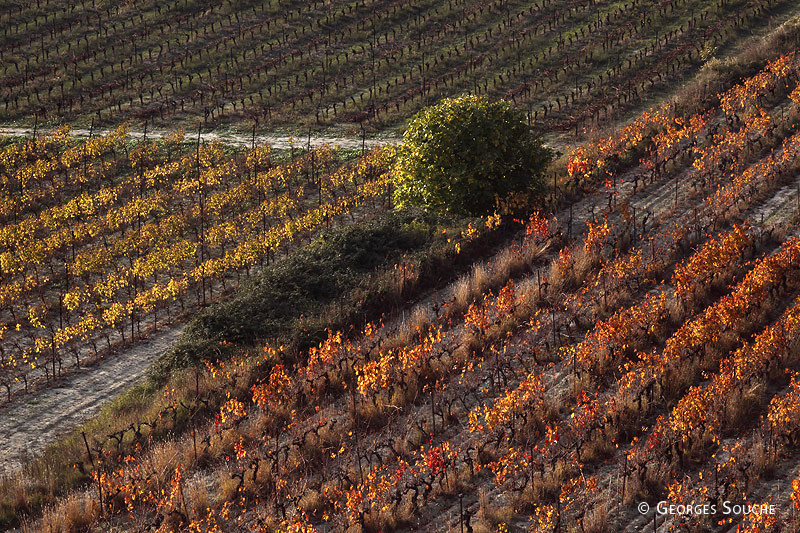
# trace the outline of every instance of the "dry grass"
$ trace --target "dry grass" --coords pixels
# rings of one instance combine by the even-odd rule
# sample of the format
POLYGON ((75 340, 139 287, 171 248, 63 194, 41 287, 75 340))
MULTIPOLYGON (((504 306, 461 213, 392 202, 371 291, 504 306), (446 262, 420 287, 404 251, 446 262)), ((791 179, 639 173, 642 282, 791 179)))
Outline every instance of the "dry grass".
POLYGON ((275 484, 277 480, 274 474, 273 468, 271 463, 265 462, 259 469, 254 480, 252 482, 245 485, 246 490, 250 491, 254 494, 266 497, 269 495, 271 489, 275 484))
POLYGON ((516 308, 517 314, 520 318, 532 316, 539 305, 538 284, 535 278, 525 278, 516 285, 516 308))
POLYGON ((515 514, 515 511, 513 503, 494 500, 494 505, 489 503, 489 496, 486 490, 482 488, 479 491, 479 508, 477 516, 477 521, 473 529, 475 533, 482 532, 496 532, 498 524, 508 524, 512 522, 515 514))
MULTIPOLYGON (((412 310, 407 322, 407 329, 414 334, 423 335, 427 332, 435 318, 436 318, 432 309, 425 305, 418 305, 412 310)), ((413 337, 400 337, 410 341, 413 337)))
POLYGON ((215 487, 220 500, 223 502, 236 501, 240 495, 238 491, 240 480, 237 478, 232 477, 228 471, 223 469, 216 471, 216 480, 215 487))
POLYGON ((454 286, 452 299, 449 305, 448 314, 452 315, 456 315, 464 312, 477 296, 484 293, 489 286, 491 279, 489 269, 484 264, 479 264, 468 274, 459 279, 454 286))
POLYGON ((595 502, 595 505, 586 510, 582 524, 582 531, 589 533, 605 533, 609 531, 608 517, 609 503, 607 502, 595 502))
POLYGON ((495 276, 492 270, 486 264, 479 264, 474 267, 470 273, 460 278, 455 282, 452 294, 452 298, 448 305, 447 315, 453 316, 463 313, 476 298, 489 290, 496 283, 499 278, 495 276))
POLYGON ((389 338, 385 340, 383 345, 385 350, 389 350, 414 343, 428 332, 436 317, 434 310, 425 302, 414 307, 410 312, 408 316, 404 316, 395 333, 389 338))
POLYGON ((6 492, 6 500, 20 513, 29 512, 28 506, 29 502, 29 488, 30 482, 26 477, 18 475, 11 478, 5 482, 3 487, 6 492))
POLYGON ((364 519, 364 530, 369 532, 394 531, 411 525, 414 514, 413 507, 410 503, 397 506, 393 505, 386 509, 366 513, 364 519))
POLYGON ((454 356, 462 360, 468 360, 476 353, 480 351, 484 345, 484 340, 481 335, 472 328, 464 328, 460 334, 458 346, 454 352, 454 356))
POLYGON ((574 465, 566 465, 560 462, 556 464, 554 469, 546 471, 543 477, 536 477, 523 494, 525 494, 525 499, 530 502, 552 501, 560 494, 562 482, 578 474, 574 465))
POLYGON ((387 409, 385 404, 369 401, 362 401, 357 407, 357 416, 358 420, 364 423, 367 428, 375 429, 376 428, 382 427, 388 422, 387 409))
POLYGON ((646 473, 643 479, 639 479, 635 475, 631 476, 630 492, 626 492, 626 501, 650 501, 654 499, 663 497, 664 488, 674 481, 675 477, 675 473, 669 468, 662 467, 660 468, 649 468, 646 473), (631 499, 627 499, 630 495, 631 499))
POLYGON ((767 442, 763 439, 757 439, 753 444, 750 451, 750 456, 752 460, 753 467, 756 472, 760 472, 764 476, 770 476, 775 473, 776 463, 776 456, 769 452, 767 442))
POLYGON ((213 499, 209 491, 208 483, 204 477, 197 475, 191 478, 187 483, 184 491, 186 499, 187 506, 193 516, 197 517, 205 513, 205 511, 211 504, 213 499))
POLYGON ((145 454, 141 460, 144 470, 156 474, 150 481, 150 488, 155 489, 168 486, 174 472, 179 465, 185 464, 185 459, 187 455, 179 443, 173 440, 169 440, 155 445, 150 453, 145 454))
POLYGON ((298 502, 298 507, 304 512, 311 516, 315 516, 324 508, 325 502, 317 490, 310 489, 305 492, 298 502))
POLYGON ((596 438, 586 443, 581 449, 581 461, 590 463, 613 457, 615 453, 616 449, 613 442, 609 439, 603 436, 596 438))
POLYGON ((277 435, 291 418, 291 405, 285 403, 278 405, 271 404, 266 408, 251 409, 248 414, 249 418, 240 429, 248 438, 259 439, 264 435, 277 435))
POLYGON ((602 263, 602 253, 599 251, 589 251, 582 249, 575 253, 573 267, 570 273, 570 288, 574 284, 578 284, 587 278, 589 274, 599 269, 602 263))
POLYGON ((753 421, 758 419, 759 415, 763 408, 764 402, 766 395, 766 388, 764 382, 756 382, 742 392, 741 396, 731 398, 731 401, 726 402, 725 411, 723 415, 723 424, 731 431, 736 432, 745 427, 752 425, 753 421))
POLYGON ((86 492, 74 492, 60 500, 56 506, 45 510, 40 521, 33 526, 23 526, 23 532, 70 533, 87 530, 99 519, 99 503, 86 492))
POLYGON ((569 248, 564 248, 566 254, 557 256, 551 261, 547 277, 547 296, 550 301, 554 301, 560 295, 577 287, 581 281, 580 273, 577 267, 579 261, 584 269, 586 265, 581 249, 573 250, 569 248))

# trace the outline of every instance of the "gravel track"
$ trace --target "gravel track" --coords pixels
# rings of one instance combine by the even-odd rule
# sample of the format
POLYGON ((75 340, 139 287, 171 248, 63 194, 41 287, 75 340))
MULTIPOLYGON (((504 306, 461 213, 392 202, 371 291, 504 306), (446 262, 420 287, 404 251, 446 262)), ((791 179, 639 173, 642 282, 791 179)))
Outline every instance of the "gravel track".
POLYGON ((183 329, 183 324, 175 324, 117 354, 107 356, 89 366, 73 370, 54 385, 20 397, 0 409, 0 440, 3 444, 0 450, 0 475, 7 474, 20 467, 25 460, 35 456, 60 437, 66 435, 95 414, 109 401, 142 379, 153 361, 165 352, 177 339, 183 329))
MULTIPOLYGON (((400 142, 400 138, 365 139, 350 137, 320 136, 300 136, 296 137, 281 135, 255 135, 255 143, 259 145, 268 144, 274 148, 284 149, 301 148, 308 145, 317 146, 328 144, 342 148, 357 149, 363 146, 368 148, 393 142, 400 142)), ((250 146, 253 140, 253 136, 243 134, 207 132, 200 135, 202 141, 207 142, 218 141, 228 145, 243 146, 250 146)), ((33 136, 34 128, 0 126, 0 136, 33 136)), ((169 135, 174 132, 170 130, 147 130, 147 137, 159 139, 169 135)), ((70 135, 75 138, 87 138, 91 135, 88 129, 77 128, 70 131, 70 135)), ((145 134, 141 131, 129 131, 129 139, 141 139, 145 134)), ((92 132, 93 136, 107 135, 114 130, 98 129, 92 132)), ((187 132, 186 137, 187 142, 194 140, 198 137, 187 132)), ((47 133, 52 130, 38 129, 37 134, 47 133)))
MULTIPOLYGON (((106 403, 142 379, 151 364, 177 340, 184 324, 170 325, 148 339, 78 369, 72 368, 54 385, 35 389, 31 393, 18 396, 0 407, 0 442, 4 443, 0 451, 0 476, 9 474, 20 467, 26 460, 35 456, 60 437, 64 436, 97 413, 106 403)), ((255 142, 282 149, 301 148, 310 142, 313 147, 327 144, 353 149, 361 148, 363 139, 325 136, 298 137, 270 135, 256 135, 255 142)), ((251 146, 252 136, 227 133, 223 134, 211 132, 200 134, 204 142, 219 141, 228 145, 251 146)), ((0 127, 0 136, 33 136, 33 128, 12 127, 0 127)), ((363 146, 369 148, 400 139, 365 139, 363 146)), ((73 138, 88 138, 91 130, 78 128, 70 131, 73 138)), ((147 131, 148 138, 162 138, 173 132, 164 130, 147 131)), ((140 139, 145 135, 140 131, 130 131, 129 138, 140 139)), ((90 133, 94 136, 105 135, 114 130, 97 130, 90 133)), ((45 133, 49 130, 38 129, 37 134, 45 133)))

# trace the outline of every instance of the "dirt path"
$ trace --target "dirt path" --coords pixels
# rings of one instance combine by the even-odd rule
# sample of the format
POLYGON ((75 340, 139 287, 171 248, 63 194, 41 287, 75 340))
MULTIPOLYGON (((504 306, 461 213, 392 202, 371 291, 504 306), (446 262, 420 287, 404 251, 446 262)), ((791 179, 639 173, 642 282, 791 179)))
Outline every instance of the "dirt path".
POLYGON ((184 324, 175 324, 117 354, 111 355, 90 366, 73 371, 56 385, 21 397, 4 406, 0 411, 0 476, 19 467, 26 458, 33 457, 58 438, 70 432, 99 411, 102 406, 140 380, 145 374, 151 363, 168 349, 177 339, 183 329, 184 324))
MULTIPOLYGON (((357 149, 363 146, 367 148, 392 142, 399 142, 400 138, 365 139, 350 137, 318 136, 311 135, 310 142, 313 147, 328 144, 342 148, 357 149)), ((301 148, 309 143, 309 136, 300 136, 296 137, 280 135, 255 135, 255 144, 267 144, 278 149, 301 148)), ((201 134, 201 139, 206 142, 220 141, 224 144, 242 146, 250 146, 253 140, 252 136, 243 134, 210 132, 201 134)), ((34 132, 33 128, 0 126, 0 136, 32 136, 34 132)), ((172 133, 172 130, 148 130, 146 135, 150 138, 162 138, 172 133)), ((91 130, 78 128, 70 131, 71 136, 77 138, 88 138, 91 130)), ((129 131, 129 137, 133 139, 141 139, 145 134, 141 131, 129 131)), ((92 132, 92 136, 101 136, 112 132, 114 130, 98 129, 92 132)), ((38 129, 36 134, 49 133, 52 129, 38 129)), ((187 141, 196 139, 196 135, 186 134, 187 141)))
MULTIPOLYGON (((178 337, 183 328, 183 324, 173 325, 145 341, 141 341, 119 353, 110 355, 86 367, 74 369, 55 386, 49 386, 18 397, 0 408, 0 476, 19 468, 26 458, 33 457, 58 438, 68 433, 99 412, 102 406, 140 380, 154 360, 163 353, 178 337)), ((257 136, 254 141, 259 144, 268 144, 276 148, 304 147, 310 138, 293 138, 289 136, 257 136)), ((252 136, 209 132, 200 135, 204 142, 219 141, 231 145, 250 146, 252 136)), ((309 140, 313 147, 327 143, 344 148, 357 149, 362 147, 362 139, 337 137, 313 136, 309 140)), ((33 136, 33 128, 0 127, 0 136, 33 136)), ((368 148, 398 139, 366 139, 363 146, 368 148)), ((70 134, 76 138, 89 138, 89 129, 73 129, 70 134)), ((172 132, 164 130, 147 131, 148 138, 162 138, 172 132)), ((143 138, 142 131, 133 131, 128 134, 133 139, 143 138)), ((112 130, 93 130, 92 135, 105 135, 112 130)), ((45 133, 49 130, 38 129, 37 134, 45 133)))

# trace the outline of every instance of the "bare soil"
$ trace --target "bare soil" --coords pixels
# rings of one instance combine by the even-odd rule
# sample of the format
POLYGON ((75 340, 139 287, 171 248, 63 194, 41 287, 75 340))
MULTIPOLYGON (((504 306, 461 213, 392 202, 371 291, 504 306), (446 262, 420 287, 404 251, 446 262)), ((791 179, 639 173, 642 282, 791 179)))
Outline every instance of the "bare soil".
POLYGON ((54 385, 17 398, 0 409, 0 440, 3 444, 0 450, 0 475, 7 474, 20 467, 25 460, 35 456, 60 437, 64 436, 97 413, 107 403, 143 378, 151 364, 177 340, 185 324, 174 324, 115 354, 107 355, 90 366, 72 369, 69 374, 54 385))
MULTIPOLYGON (((305 147, 310 142, 311 146, 319 146, 328 144, 342 148, 353 149, 364 147, 369 148, 379 145, 399 141, 399 138, 365 139, 351 137, 313 136, 300 136, 296 137, 283 135, 255 135, 255 143, 259 145, 268 144, 274 148, 285 149, 305 147)), ((230 133, 222 133, 208 132, 200 135, 202 141, 207 142, 218 141, 228 145, 250 146, 254 138, 250 135, 230 133)), ((33 136, 34 128, 21 127, 0 126, 0 136, 33 136)), ((75 138, 89 138, 90 132, 94 136, 108 135, 113 130, 93 130, 77 128, 70 131, 70 135, 75 138)), ((174 133, 170 130, 147 130, 148 138, 159 139, 174 133)), ((140 139, 144 137, 144 131, 129 131, 129 138, 134 139, 140 139)), ((195 140, 197 135, 186 134, 186 141, 195 140)), ((47 133, 51 130, 38 129, 37 134, 47 133)))

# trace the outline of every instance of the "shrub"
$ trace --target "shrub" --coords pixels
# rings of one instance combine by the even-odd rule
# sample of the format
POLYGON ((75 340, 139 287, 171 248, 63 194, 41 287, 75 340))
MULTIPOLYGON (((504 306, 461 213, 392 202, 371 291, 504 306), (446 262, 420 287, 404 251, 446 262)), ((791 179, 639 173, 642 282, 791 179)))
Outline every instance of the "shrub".
POLYGON ((287 351, 301 351, 317 344, 326 338, 328 329, 341 329, 361 318, 378 314, 395 303, 391 288, 383 286, 381 272, 386 271, 393 276, 392 266, 404 258, 421 267, 427 262, 431 264, 422 271, 441 276, 440 262, 453 266, 453 260, 444 250, 452 250, 442 229, 462 226, 455 219, 413 210, 403 210, 383 214, 371 220, 323 232, 310 244, 267 266, 236 290, 228 299, 214 304, 196 314, 186 327, 177 343, 154 365, 153 378, 163 379, 173 370, 208 360, 225 359, 239 348, 270 340, 286 345, 287 351))
POLYGON ((475 216, 491 213, 501 200, 518 193, 540 193, 543 187, 542 172, 552 157, 552 152, 543 146, 540 140, 532 137, 521 113, 515 110, 506 101, 490 102, 487 97, 465 96, 444 100, 437 105, 426 108, 413 117, 405 134, 395 167, 395 200, 399 207, 416 206, 443 212, 475 216))

